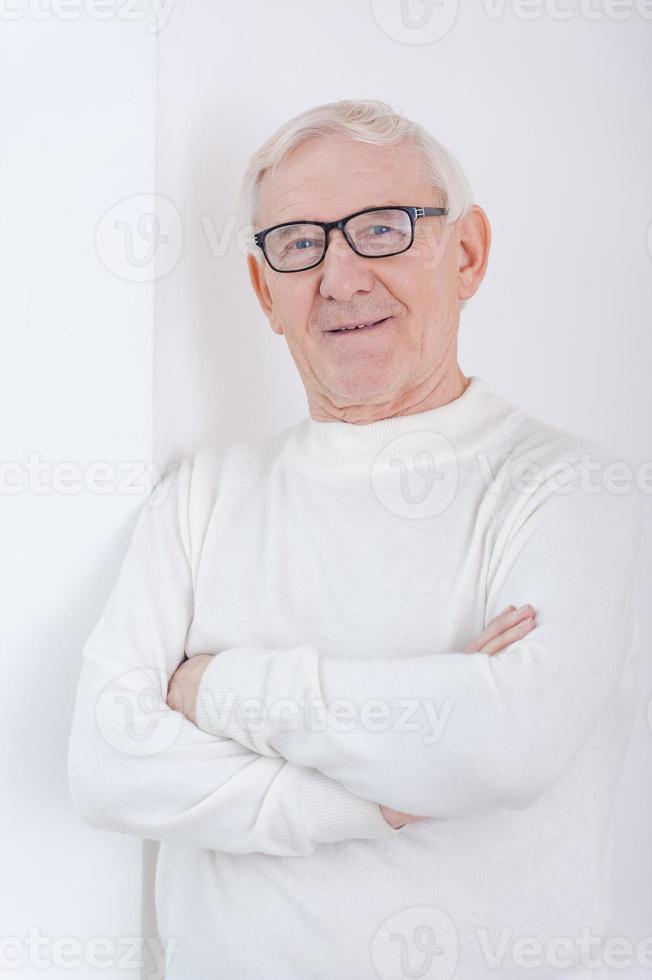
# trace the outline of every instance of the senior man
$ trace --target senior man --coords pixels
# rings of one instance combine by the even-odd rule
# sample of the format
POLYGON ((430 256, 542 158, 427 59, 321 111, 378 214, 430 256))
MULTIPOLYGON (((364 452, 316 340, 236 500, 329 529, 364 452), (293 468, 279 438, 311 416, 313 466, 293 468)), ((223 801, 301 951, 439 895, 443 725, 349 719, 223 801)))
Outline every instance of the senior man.
POLYGON ((255 231, 247 264, 253 288, 274 332, 285 337, 305 389, 309 414, 298 423, 266 440, 202 448, 167 471, 143 507, 114 589, 85 649, 69 749, 69 778, 74 805, 89 825, 159 840, 155 906, 161 940, 171 954, 167 980, 441 978, 595 976, 611 908, 611 806, 631 724, 637 633, 633 600, 642 505, 633 488, 608 483, 613 450, 534 419, 457 363, 460 311, 484 279, 491 232, 456 159, 418 125, 383 103, 346 101, 316 107, 285 124, 254 155, 243 183, 244 215, 255 231))

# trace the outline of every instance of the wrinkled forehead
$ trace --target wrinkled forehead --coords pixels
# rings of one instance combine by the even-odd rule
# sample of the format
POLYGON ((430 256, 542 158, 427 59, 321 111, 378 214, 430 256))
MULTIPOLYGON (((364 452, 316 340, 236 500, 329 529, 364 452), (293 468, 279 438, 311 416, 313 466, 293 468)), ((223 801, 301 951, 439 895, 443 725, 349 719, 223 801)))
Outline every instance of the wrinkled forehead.
POLYGON ((256 227, 260 228, 283 222, 303 219, 329 221, 365 208, 388 204, 419 205, 431 203, 433 192, 426 176, 426 165, 422 151, 408 140, 392 146, 359 142, 337 135, 311 137, 296 147, 283 159, 274 172, 267 170, 260 183, 256 227))

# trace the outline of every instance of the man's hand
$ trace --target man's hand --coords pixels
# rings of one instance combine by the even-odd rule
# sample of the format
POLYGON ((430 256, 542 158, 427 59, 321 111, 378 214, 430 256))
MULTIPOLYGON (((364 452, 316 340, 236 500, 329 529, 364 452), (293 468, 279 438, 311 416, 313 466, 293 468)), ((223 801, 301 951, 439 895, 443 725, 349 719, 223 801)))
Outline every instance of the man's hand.
POLYGON ((394 810, 380 804, 380 810, 386 822, 395 829, 399 829, 408 823, 427 818, 424 817, 411 815, 394 810))
POLYGON ((470 653, 481 652, 492 655, 501 651, 511 643, 523 637, 535 626, 535 612, 530 603, 518 609, 512 605, 508 607, 492 619, 484 630, 466 646, 465 651, 470 653))
POLYGON ((199 654, 193 656, 181 663, 170 679, 168 687, 167 704, 171 709, 178 711, 194 724, 196 723, 196 710, 197 694, 202 675, 213 659, 213 654, 199 654))
MULTIPOLYGON (((470 653, 481 652, 491 655, 496 654, 513 642, 527 634, 535 626, 535 613, 532 605, 528 604, 519 609, 512 605, 508 607, 490 621, 486 628, 465 647, 465 651, 470 653)), ((399 829, 408 823, 426 818, 402 813, 379 804, 382 815, 387 823, 395 829, 399 829)))

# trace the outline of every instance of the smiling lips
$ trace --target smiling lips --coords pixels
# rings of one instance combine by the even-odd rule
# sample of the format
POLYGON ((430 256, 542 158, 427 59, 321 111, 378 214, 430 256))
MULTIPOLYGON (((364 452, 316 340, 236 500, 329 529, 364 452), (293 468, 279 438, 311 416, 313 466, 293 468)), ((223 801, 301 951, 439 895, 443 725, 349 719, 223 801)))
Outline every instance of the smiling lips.
POLYGON ((384 323, 392 317, 385 317, 379 320, 370 322, 365 322, 358 324, 343 325, 341 328, 333 328, 327 332, 342 334, 348 332, 362 331, 371 329, 384 323))

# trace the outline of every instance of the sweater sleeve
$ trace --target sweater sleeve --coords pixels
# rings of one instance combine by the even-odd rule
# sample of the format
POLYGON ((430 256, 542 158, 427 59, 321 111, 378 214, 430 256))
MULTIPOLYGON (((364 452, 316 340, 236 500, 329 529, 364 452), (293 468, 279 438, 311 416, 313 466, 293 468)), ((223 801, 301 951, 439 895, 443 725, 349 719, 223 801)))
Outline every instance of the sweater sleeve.
POLYGON ((398 833, 384 819, 377 804, 355 795, 315 768, 291 763, 277 753, 262 755, 222 735, 207 734, 166 704, 169 679, 183 659, 186 636, 193 617, 193 584, 188 543, 188 503, 193 461, 185 458, 162 477, 142 506, 119 574, 97 625, 85 644, 68 746, 68 782, 74 809, 88 825, 146 838, 235 853, 261 852, 273 855, 308 855, 318 843, 357 838, 381 838, 398 833))
POLYGON ((321 655, 309 642, 283 649, 240 647, 220 652, 203 674, 198 693, 198 726, 227 735, 256 751, 314 767, 354 792, 398 810, 421 816, 450 817, 502 807, 523 807, 548 790, 568 767, 589 736, 613 692, 636 637, 632 598, 643 507, 635 489, 620 494, 604 488, 588 490, 577 471, 563 491, 555 475, 505 509, 500 547, 487 582, 485 624, 509 604, 533 603, 537 616, 534 630, 496 655, 459 651, 393 658, 351 659, 321 655), (247 713, 236 709, 247 699, 247 713))

